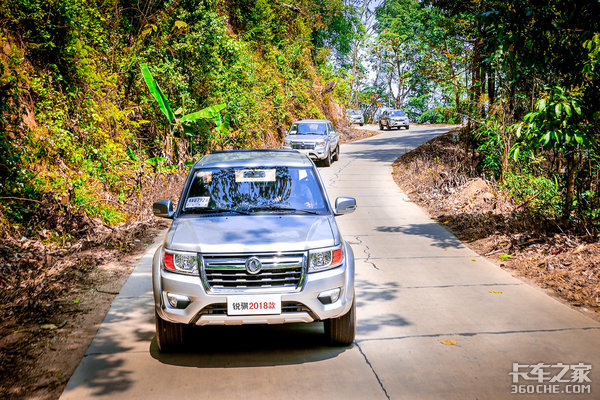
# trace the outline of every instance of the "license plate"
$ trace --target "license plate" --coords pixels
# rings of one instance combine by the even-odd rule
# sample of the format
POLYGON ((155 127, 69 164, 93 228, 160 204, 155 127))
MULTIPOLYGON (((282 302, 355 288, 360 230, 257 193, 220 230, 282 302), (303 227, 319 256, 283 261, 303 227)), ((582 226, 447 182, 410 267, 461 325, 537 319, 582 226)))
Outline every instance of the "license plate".
POLYGON ((250 296, 229 296, 227 299, 227 311, 228 315, 256 315, 277 314, 281 314, 281 295, 252 295, 250 296))

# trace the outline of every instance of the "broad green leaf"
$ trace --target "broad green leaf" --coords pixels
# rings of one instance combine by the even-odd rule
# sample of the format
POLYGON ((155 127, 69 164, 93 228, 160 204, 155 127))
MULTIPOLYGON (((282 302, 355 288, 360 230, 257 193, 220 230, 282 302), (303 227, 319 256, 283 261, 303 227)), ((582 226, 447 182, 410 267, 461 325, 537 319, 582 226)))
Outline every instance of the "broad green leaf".
POLYGON ((180 122, 182 123, 189 122, 193 122, 199 119, 212 119, 212 115, 209 110, 210 109, 206 108, 199 111, 185 115, 181 117, 180 122))
POLYGON ((540 111, 545 109, 546 107, 546 99, 540 99, 537 103, 537 109, 540 110, 540 111))
POLYGON ((512 147, 511 151, 513 160, 516 161, 518 160, 518 158, 520 151, 520 147, 516 145, 512 147))
POLYGON ((216 126, 219 127, 223 125, 222 118, 219 112, 215 112, 211 107, 211 112, 216 126))
POLYGON ((583 144, 584 142, 584 137, 579 134, 575 134, 574 137, 577 143, 579 144, 583 144))
POLYGON ((568 104, 564 104, 564 108, 566 113, 570 118, 572 114, 572 109, 570 105, 567 103, 568 104))
POLYGON ((151 93, 159 104, 159 107, 164 114, 167 118, 170 124, 172 124, 174 120, 174 116, 169 103, 166 97, 158 85, 153 78, 146 64, 140 64, 141 71, 145 81, 151 93))
POLYGON ((222 104, 218 104, 211 107, 215 112, 219 112, 225 109, 226 108, 226 104, 224 103, 220 103, 222 104))
POLYGON ((562 105, 561 103, 557 103, 555 107, 555 113, 558 119, 560 117, 562 113, 562 105))
POLYGON ((515 134, 516 134, 516 137, 520 138, 521 136, 521 132, 523 125, 523 124, 519 123, 521 124, 518 124, 515 134))
POLYGON ((550 141, 551 137, 551 133, 549 132, 542 137, 543 144, 547 146, 550 141))
POLYGON ((191 122, 195 121, 199 119, 213 119, 219 126, 222 122, 221 117, 219 113, 221 110, 225 109, 226 105, 224 104, 219 104, 217 105, 208 107, 196 112, 185 115, 180 120, 182 123, 187 122, 191 122))
POLYGON ((525 122, 529 122, 533 120, 538 114, 537 112, 530 112, 526 114, 523 119, 524 119, 525 122))

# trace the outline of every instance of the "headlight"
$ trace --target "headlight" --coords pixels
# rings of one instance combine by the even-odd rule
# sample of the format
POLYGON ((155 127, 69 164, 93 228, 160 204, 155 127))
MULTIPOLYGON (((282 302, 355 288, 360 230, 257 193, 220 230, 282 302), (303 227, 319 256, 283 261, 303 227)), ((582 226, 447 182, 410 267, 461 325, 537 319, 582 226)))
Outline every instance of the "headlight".
POLYGON ((196 253, 179 252, 164 250, 163 268, 169 271, 187 274, 198 274, 198 257, 196 253))
POLYGON ((326 143, 325 141, 321 141, 323 142, 318 142, 315 144, 315 148, 321 148, 325 147, 326 143))
POLYGON ((309 265, 308 272, 317 272, 326 270, 334 268, 340 266, 343 262, 343 247, 341 244, 340 246, 324 249, 313 250, 309 252, 309 265))

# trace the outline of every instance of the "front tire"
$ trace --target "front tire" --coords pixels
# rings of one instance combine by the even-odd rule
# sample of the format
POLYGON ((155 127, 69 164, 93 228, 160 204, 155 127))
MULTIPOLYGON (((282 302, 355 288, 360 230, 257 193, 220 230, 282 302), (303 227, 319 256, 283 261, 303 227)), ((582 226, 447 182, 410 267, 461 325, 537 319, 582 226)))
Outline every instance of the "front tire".
POLYGON ((156 341, 158 346, 159 352, 166 353, 171 351, 179 347, 183 344, 184 329, 183 325, 166 321, 161 318, 155 310, 156 337, 156 341))
POLYGON ((406 128, 406 130, 409 130, 409 125, 407 125, 406 128))
POLYGON ((335 155, 333 157, 333 161, 338 161, 339 159, 339 154, 340 150, 339 147, 339 143, 336 147, 335 155))
POLYGON ((356 330, 356 304, 354 299, 350 310, 345 314, 337 318, 329 319, 324 321, 324 330, 328 340, 332 346, 348 346, 352 344, 355 338, 356 330))
POLYGON ((323 161, 323 165, 326 167, 330 167, 332 163, 331 151, 327 154, 327 156, 323 161))
POLYGON ((384 128, 382 124, 381 123, 380 121, 379 126, 379 130, 384 130, 384 128))

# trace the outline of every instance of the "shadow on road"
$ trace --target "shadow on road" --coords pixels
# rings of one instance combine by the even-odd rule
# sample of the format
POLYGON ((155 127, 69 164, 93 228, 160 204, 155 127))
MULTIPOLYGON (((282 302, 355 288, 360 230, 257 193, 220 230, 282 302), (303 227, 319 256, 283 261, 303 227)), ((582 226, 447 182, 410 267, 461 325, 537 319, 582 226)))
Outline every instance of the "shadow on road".
POLYGON ((390 233, 403 233, 403 234, 429 238, 433 240, 431 245, 437 247, 444 249, 451 248, 459 249, 465 247, 460 240, 440 225, 437 223, 431 222, 433 223, 417 224, 411 224, 404 226, 380 226, 375 229, 379 232, 390 233))
POLYGON ((319 361, 336 357, 348 349, 328 346, 325 340, 322 323, 305 324, 230 326, 215 326, 193 327, 186 332, 185 345, 180 351, 169 354, 159 353, 155 337, 151 342, 149 351, 152 357, 162 363, 172 365, 200 368, 233 368, 271 366, 300 364, 319 361))

